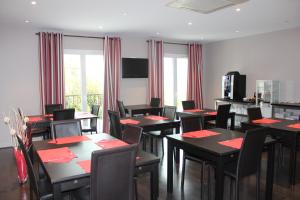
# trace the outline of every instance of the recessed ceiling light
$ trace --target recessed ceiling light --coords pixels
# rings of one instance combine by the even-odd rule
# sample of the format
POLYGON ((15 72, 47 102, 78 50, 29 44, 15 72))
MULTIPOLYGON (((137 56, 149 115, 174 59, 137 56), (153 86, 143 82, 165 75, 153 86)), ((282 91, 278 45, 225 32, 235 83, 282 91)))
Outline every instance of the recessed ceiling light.
POLYGON ((237 30, 234 32, 238 33, 241 31, 237 30))
POLYGON ((31 1, 32 6, 33 5, 36 5, 38 3, 35 1, 31 1))
POLYGON ((30 20, 26 20, 23 22, 27 23, 31 23, 31 21, 30 20))
POLYGON ((103 29, 103 26, 98 26, 98 29, 103 29))
POLYGON ((239 8, 234 9, 237 11, 235 12, 240 12, 242 10, 239 8))
POLYGON ((192 22, 188 22, 188 25, 191 26, 192 24, 192 22))

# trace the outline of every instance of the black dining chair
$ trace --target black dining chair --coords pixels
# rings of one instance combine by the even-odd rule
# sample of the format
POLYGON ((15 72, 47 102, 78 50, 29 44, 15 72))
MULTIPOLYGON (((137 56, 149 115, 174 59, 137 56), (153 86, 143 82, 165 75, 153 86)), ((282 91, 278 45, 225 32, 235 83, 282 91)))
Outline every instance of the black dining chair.
MULTIPOLYGON (((84 127, 82 128, 82 132, 90 132, 92 134, 93 132, 97 133, 97 122, 98 118, 91 118, 90 121, 90 123, 88 127, 84 127)), ((91 114, 98 116, 99 114, 100 105, 92 105, 91 112, 91 114)))
POLYGON ((92 152, 91 159, 91 165, 90 188, 85 188, 78 191, 74 192, 74 196, 76 199, 91 200, 133 200, 134 194, 134 181, 136 158, 136 152, 137 144, 122 147, 109 149, 105 150, 100 150, 92 152))
POLYGON ((262 117, 261 108, 259 107, 250 107, 252 108, 247 108, 248 120, 249 124, 250 123, 254 120, 260 119, 264 118, 262 117))
POLYGON ((126 125, 124 130, 122 134, 122 140, 127 143, 130 144, 137 144, 139 145, 140 143, 143 129, 140 127, 130 125, 126 125))
MULTIPOLYGON (((237 162, 225 166, 225 175, 231 178, 230 190, 231 192, 233 187, 232 181, 235 180, 235 200, 239 200, 239 190, 240 182, 243 178, 251 175, 256 173, 256 199, 259 200, 260 198, 260 178, 261 160, 264 144, 266 138, 267 132, 267 128, 257 128, 259 129, 254 129, 246 131, 245 137, 243 141, 237 162)), ((232 198, 232 194, 230 191, 230 200, 232 198)))
POLYGON ((73 108, 69 109, 55 110, 53 112, 53 121, 66 120, 74 119, 75 113, 75 109, 73 108))
POLYGON ((63 109, 63 105, 61 104, 46 104, 45 107, 45 114, 54 114, 52 113, 56 110, 62 110, 63 109))
MULTIPOLYGON (((185 170, 186 164, 186 160, 188 160, 196 162, 200 164, 201 164, 201 199, 203 199, 204 195, 204 186, 203 188, 204 182, 204 170, 206 163, 206 162, 202 160, 198 157, 197 156, 190 153, 184 152, 183 155, 182 167, 181 182, 181 186, 182 190, 184 188, 185 170)), ((187 117, 182 117, 181 120, 182 132, 184 133, 194 131, 202 130, 202 121, 201 117, 197 116, 185 116, 187 117)))
POLYGON ((150 106, 155 107, 159 107, 160 105, 160 98, 151 98, 150 102, 150 106))
POLYGON ((195 109, 195 101, 193 100, 185 100, 187 101, 182 101, 182 104, 183 110, 194 109, 195 109))
MULTIPOLYGON (((157 156, 158 154, 158 140, 161 139, 162 149, 162 154, 164 157, 164 137, 167 135, 173 134, 174 130, 172 129, 165 129, 167 130, 158 131, 154 131, 144 132, 144 135, 149 138, 150 138, 150 143, 151 151, 153 151, 153 138, 155 141, 155 152, 157 156)), ((176 111, 176 107, 174 106, 164 106, 162 116, 167 118, 172 121, 175 119, 176 111)))
POLYGON ((30 185, 30 199, 33 199, 33 195, 35 195, 35 198, 39 200, 42 200, 53 199, 53 194, 51 190, 52 187, 50 183, 47 179, 43 179, 39 181, 38 180, 35 174, 32 162, 31 161, 28 153, 21 139, 17 136, 18 143, 24 156, 27 167, 27 171, 29 179, 30 185))
POLYGON ((51 131, 53 139, 54 138, 59 138, 73 136, 78 136, 82 135, 81 123, 80 120, 72 119, 74 120, 67 120, 57 121, 53 121, 50 126, 51 126, 51 131))
POLYGON ((227 129, 228 127, 228 120, 230 117, 230 112, 231 104, 222 104, 224 105, 219 105, 217 111, 216 120, 206 122, 209 128, 215 128, 213 127, 227 129))
POLYGON ((126 111, 125 107, 123 103, 123 101, 117 100, 118 110, 119 108, 120 117, 122 118, 126 117, 126 111))
POLYGON ((110 135, 119 139, 122 139, 122 128, 121 126, 119 113, 114 111, 108 110, 108 113, 110 121, 110 135))

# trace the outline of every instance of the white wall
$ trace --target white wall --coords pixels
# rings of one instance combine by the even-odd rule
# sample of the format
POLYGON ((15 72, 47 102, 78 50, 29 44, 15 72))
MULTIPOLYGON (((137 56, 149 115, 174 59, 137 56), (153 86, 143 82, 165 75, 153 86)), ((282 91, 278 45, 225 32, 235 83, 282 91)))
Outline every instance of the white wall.
POLYGON ((0 101, 0 147, 9 146, 11 141, 8 129, 3 122, 3 117, 4 113, 8 114, 10 108, 14 108, 21 107, 25 113, 36 114, 40 113, 39 83, 38 76, 39 78, 38 59, 38 53, 37 48, 38 42, 37 37, 35 34, 35 30, 25 27, 11 27, 8 25, 0 24, 1 29, 0 30, 0 92, 1 96, 0 101))
POLYGON ((211 43, 204 45, 204 103, 206 107, 214 108, 214 98, 221 97, 221 77, 230 71, 238 71, 242 74, 247 74, 247 96, 254 96, 256 80, 281 80, 281 101, 296 101, 300 102, 300 93, 298 89, 300 86, 300 81, 299 77, 300 71, 300 28, 296 29, 293 29, 275 32, 253 36, 211 43))

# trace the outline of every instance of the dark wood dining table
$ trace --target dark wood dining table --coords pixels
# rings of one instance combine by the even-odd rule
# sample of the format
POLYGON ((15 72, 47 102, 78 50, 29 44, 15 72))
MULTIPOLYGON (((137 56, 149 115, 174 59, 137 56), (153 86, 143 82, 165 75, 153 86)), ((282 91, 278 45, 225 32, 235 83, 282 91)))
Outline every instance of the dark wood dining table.
POLYGON ((243 122, 241 124, 243 129, 247 130, 248 129, 260 127, 266 127, 270 129, 269 133, 272 137, 277 139, 278 140, 287 147, 290 148, 290 152, 289 173, 289 182, 293 187, 296 183, 296 175, 297 153, 297 148, 299 144, 300 132, 300 128, 292 128, 288 126, 295 124, 300 123, 300 121, 283 119, 270 118, 273 120, 279 120, 279 121, 275 123, 265 124, 261 123, 243 122))
MULTIPOLYGON (((111 136, 104 133, 99 133, 101 134, 89 135, 87 136, 90 140, 83 141, 75 143, 63 144, 55 144, 49 143, 48 144, 49 140, 39 141, 33 141, 33 149, 37 156, 39 162, 44 170, 47 177, 52 185, 53 190, 54 200, 62 199, 62 192, 70 191, 76 189, 86 186, 90 184, 90 174, 82 169, 76 162, 78 161, 87 160, 91 159, 91 153, 96 150, 102 150, 96 143, 97 141, 115 139, 111 136), (47 163, 43 162, 37 151, 42 150, 47 150, 52 149, 59 148, 62 147, 68 147, 77 157, 67 163, 47 163)), ((137 156, 136 165, 136 174, 138 175, 144 173, 150 173, 151 200, 158 199, 159 190, 158 169, 160 158, 146 152, 139 151, 137 156)))
MULTIPOLYGON (((223 200, 224 184, 224 166, 229 163, 236 161, 238 157, 240 150, 222 145, 217 142, 243 137, 246 135, 240 132, 229 130, 217 128, 215 129, 208 129, 211 131, 216 132, 221 134, 202 138, 186 138, 179 134, 167 136, 168 142, 167 181, 167 189, 168 193, 173 193, 173 159, 172 155, 174 148, 179 148, 186 152, 196 155, 201 159, 207 161, 211 162, 215 167, 215 200, 223 200)), ((267 136, 265 143, 268 153, 267 169, 266 186, 266 199, 271 200, 272 198, 273 185, 274 165, 274 150, 275 140, 267 136)))
MULTIPOLYGON (((194 109, 189 110, 185 110, 179 111, 176 112, 178 118, 188 116, 197 116, 201 117, 202 121, 203 127, 205 126, 205 122, 215 120, 216 118, 216 110, 204 108, 205 109, 196 109, 194 110, 196 111, 191 111, 194 109), (210 113, 214 113, 215 114, 210 114, 210 113), (195 110, 200 110, 198 111, 195 110)), ((233 130, 234 130, 235 126, 235 112, 230 112, 229 116, 230 118, 230 129, 233 130)))
POLYGON ((147 104, 141 104, 137 105, 129 105, 125 106, 125 108, 129 113, 129 115, 133 117, 134 116, 140 114, 147 115, 145 114, 150 113, 161 114, 162 112, 162 110, 163 108, 159 106, 160 107, 154 107, 147 104))

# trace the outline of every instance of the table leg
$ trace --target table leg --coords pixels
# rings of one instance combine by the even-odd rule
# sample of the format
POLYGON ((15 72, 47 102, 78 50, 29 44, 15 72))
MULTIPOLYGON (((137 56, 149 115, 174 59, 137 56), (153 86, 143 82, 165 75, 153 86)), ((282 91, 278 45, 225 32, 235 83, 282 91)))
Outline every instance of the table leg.
POLYGON ((62 199, 61 196, 60 184, 53 184, 53 198, 54 200, 58 200, 62 199))
POLYGON ((234 113, 231 117, 231 125, 230 129, 233 130, 235 129, 235 115, 234 113))
POLYGON ((168 144, 167 165, 167 191, 168 193, 172 193, 173 191, 173 152, 174 146, 172 142, 168 138, 168 144))
POLYGON ((151 172, 151 200, 157 200, 159 195, 159 187, 158 172, 158 163, 153 169, 151 172))
POLYGON ((294 138, 294 140, 292 142, 290 153, 290 162, 289 177, 289 181, 292 186, 294 186, 296 183, 296 167, 297 151, 297 138, 294 138))
POLYGON ((223 159, 221 158, 219 158, 218 162, 217 160, 216 170, 216 174, 215 191, 215 200, 221 200, 223 199, 224 185, 224 166, 223 159))
POLYGON ((272 200, 273 186, 274 171, 274 167, 275 149, 275 144, 271 144, 268 148, 268 153, 267 168, 266 185, 266 200, 272 200))

